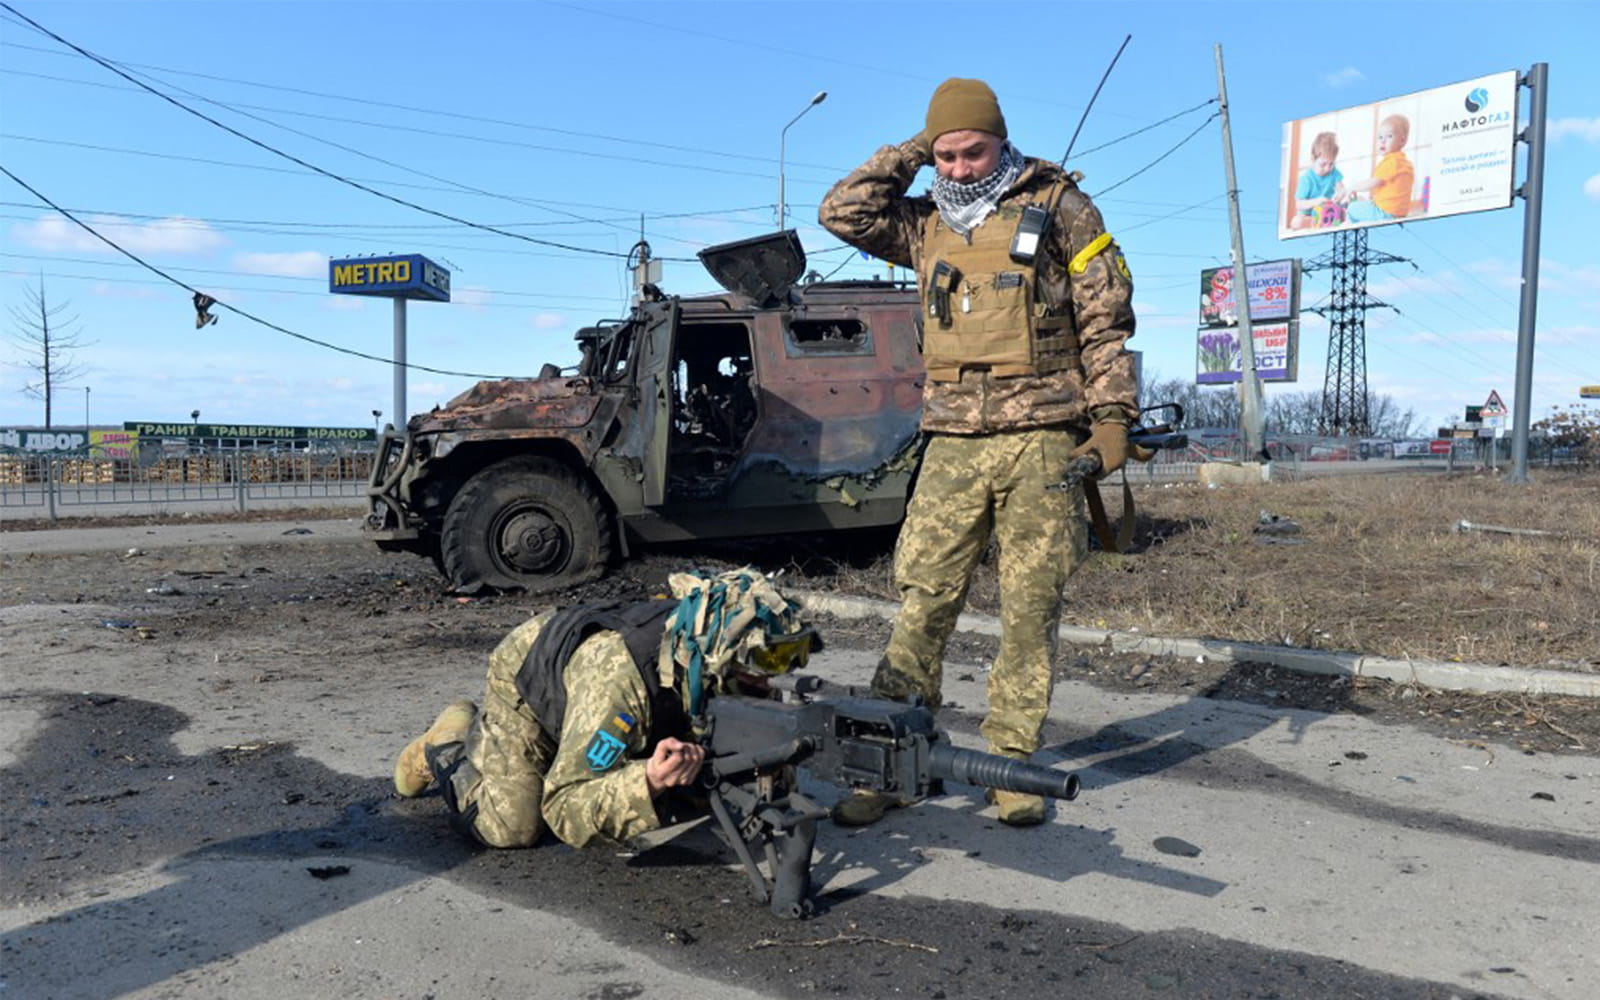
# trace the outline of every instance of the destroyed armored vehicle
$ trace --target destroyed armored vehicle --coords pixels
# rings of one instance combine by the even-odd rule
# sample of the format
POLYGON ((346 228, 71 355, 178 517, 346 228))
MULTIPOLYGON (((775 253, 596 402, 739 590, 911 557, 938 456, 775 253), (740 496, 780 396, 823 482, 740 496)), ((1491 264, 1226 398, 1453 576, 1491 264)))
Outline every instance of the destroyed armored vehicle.
POLYGON ((919 307, 915 290, 885 281, 799 282, 806 261, 795 233, 789 231, 702 250, 701 260, 728 293, 679 298, 647 285, 628 317, 578 331, 581 360, 574 373, 547 364, 537 378, 486 381, 380 439, 364 533, 382 548, 430 556, 459 593, 496 589, 544 590, 593 579, 639 544, 890 526, 903 518, 922 442, 918 430, 923 372, 918 346, 919 307))

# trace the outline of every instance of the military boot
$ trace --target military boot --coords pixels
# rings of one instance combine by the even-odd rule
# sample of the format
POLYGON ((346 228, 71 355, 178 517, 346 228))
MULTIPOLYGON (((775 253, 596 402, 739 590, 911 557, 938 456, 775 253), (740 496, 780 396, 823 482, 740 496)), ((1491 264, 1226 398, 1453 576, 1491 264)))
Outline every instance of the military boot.
POLYGON ((462 700, 451 703, 440 712, 426 732, 409 743, 398 756, 394 768, 394 783, 396 791, 402 798, 419 796, 435 779, 427 760, 427 749, 450 743, 464 741, 477 713, 476 705, 470 701, 462 700))
POLYGON ((831 819, 837 825, 851 827, 867 826, 880 820, 889 809, 900 808, 908 804, 906 800, 891 794, 863 789, 856 789, 835 804, 831 812, 831 819))

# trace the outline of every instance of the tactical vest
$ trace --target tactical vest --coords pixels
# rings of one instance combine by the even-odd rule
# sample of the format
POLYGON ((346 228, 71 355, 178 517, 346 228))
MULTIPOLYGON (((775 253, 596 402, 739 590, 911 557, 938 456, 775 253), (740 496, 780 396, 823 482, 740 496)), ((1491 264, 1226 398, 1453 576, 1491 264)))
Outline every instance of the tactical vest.
POLYGON ((1037 290, 1037 268, 1050 234, 1046 232, 1035 249, 1032 263, 1023 264, 1011 259, 1010 250, 1024 206, 1037 203, 1054 225, 1055 207, 1067 183, 1059 180, 1029 199, 1011 198, 969 233, 970 242, 950 229, 936 210, 925 221, 918 273, 924 308, 923 357, 930 380, 937 382, 958 382, 962 369, 985 369, 998 376, 1041 375, 1070 368, 1078 363, 1079 349, 1071 314, 1052 315, 1037 290), (935 272, 940 262, 948 266, 948 278, 936 278, 935 272))
POLYGON ((659 599, 633 604, 612 603, 579 605, 556 612, 539 632, 515 678, 516 688, 544 731, 559 744, 567 701, 564 671, 572 655, 583 641, 602 629, 619 632, 645 685, 649 700, 648 747, 653 748, 663 737, 683 735, 691 729, 677 693, 661 688, 657 674, 657 659, 663 634, 663 620, 679 603, 673 599, 659 599))

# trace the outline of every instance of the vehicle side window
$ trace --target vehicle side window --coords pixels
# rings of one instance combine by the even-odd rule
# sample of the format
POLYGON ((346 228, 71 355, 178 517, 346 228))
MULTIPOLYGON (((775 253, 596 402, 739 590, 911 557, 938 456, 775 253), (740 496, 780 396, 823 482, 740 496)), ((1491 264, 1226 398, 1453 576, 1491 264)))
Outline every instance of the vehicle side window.
POLYGON ((632 359, 635 327, 631 324, 620 328, 610 342, 600 373, 602 379, 607 382, 614 382, 623 378, 628 372, 632 359))
POLYGON ((791 318, 787 324, 785 338, 786 355, 792 357, 826 355, 831 356, 872 355, 874 349, 869 329, 861 320, 853 317, 831 318, 791 318))

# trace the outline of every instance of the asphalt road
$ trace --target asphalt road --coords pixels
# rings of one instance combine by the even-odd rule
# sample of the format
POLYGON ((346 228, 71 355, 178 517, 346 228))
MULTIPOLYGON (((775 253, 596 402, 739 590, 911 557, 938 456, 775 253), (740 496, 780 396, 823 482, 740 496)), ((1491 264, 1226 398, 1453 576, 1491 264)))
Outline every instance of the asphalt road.
MULTIPOLYGON (((0 860, 0 997, 583 997, 1128 997, 1504 997, 1588 1000, 1600 978, 1593 930, 1600 922, 1600 758, 1490 750, 1360 718, 1061 683, 1040 761, 1080 770, 1085 790, 1040 829, 1002 827, 976 790, 963 785, 860 832, 822 826, 815 863, 822 913, 808 923, 781 922, 750 901, 741 875, 702 828, 677 829, 650 846, 577 852, 555 845, 515 853, 471 850, 446 830, 436 799, 395 800, 387 779, 394 753, 449 698, 479 693, 483 648, 427 648, 403 669, 327 655, 317 630, 241 622, 237 636, 136 638, 114 624, 128 609, 111 604, 14 604, 1 608, 0 770, 6 789, 0 860)), ((942 723, 969 747, 984 706, 981 668, 949 663, 942 723)), ((832 647, 812 661, 816 674, 864 684, 876 652, 832 647)), ((227 525, 292 561, 306 536, 249 525, 227 525)), ((109 548, 196 544, 139 529, 90 541, 109 548)))

